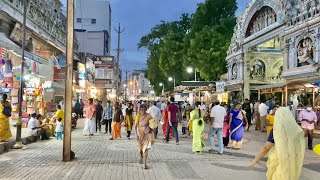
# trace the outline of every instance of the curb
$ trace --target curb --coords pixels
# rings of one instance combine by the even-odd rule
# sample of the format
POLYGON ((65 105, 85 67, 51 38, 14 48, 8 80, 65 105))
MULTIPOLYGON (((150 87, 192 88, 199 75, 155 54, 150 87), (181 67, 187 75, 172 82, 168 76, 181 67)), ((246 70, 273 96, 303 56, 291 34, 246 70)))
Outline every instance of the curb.
MULTIPOLYGON (((13 141, 5 142, 1 142, 0 145, 0 155, 6 152, 8 152, 12 149, 16 142, 15 140, 11 140, 13 141)), ((33 143, 37 141, 37 138, 33 136, 27 136, 29 137, 25 137, 21 139, 22 143, 23 145, 24 143, 24 145, 33 143)))

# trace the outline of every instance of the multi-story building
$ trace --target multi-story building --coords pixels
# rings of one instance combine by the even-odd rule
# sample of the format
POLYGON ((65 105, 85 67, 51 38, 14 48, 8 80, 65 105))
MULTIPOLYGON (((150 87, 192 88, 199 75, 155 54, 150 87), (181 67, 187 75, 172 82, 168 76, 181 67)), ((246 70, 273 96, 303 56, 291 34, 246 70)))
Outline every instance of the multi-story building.
POLYGON ((139 99, 153 96, 152 92, 153 90, 149 80, 145 77, 145 71, 143 70, 134 70, 130 75, 130 77, 127 83, 129 97, 132 99, 132 98, 139 99))
POLYGON ((79 43, 79 52, 93 54, 97 56, 106 56, 110 55, 111 23, 111 7, 109 1, 93 0, 76 0, 75 7, 75 17, 74 26, 79 43))
POLYGON ((320 1, 316 0, 301 1, 299 0, 254 0, 247 8, 243 14, 238 17, 229 49, 227 53, 228 74, 227 89, 230 93, 232 99, 242 100, 245 98, 256 99, 262 96, 269 97, 275 97, 281 105, 286 105, 287 101, 299 99, 299 104, 312 104, 315 106, 320 106, 319 85, 320 80, 319 76, 320 50, 320 1))
MULTIPOLYGON (((59 0, 48 0, 46 1, 32 0, 27 1, 26 28, 24 72, 24 76, 21 78, 21 67, 22 61, 21 54, 22 50, 23 34, 22 24, 23 22, 24 0, 0 0, 0 60, 5 62, 4 66, 6 67, 4 71, 0 68, 1 77, 6 77, 0 79, 1 83, 1 90, 0 94, 5 93, 9 94, 11 102, 15 106, 18 97, 17 93, 20 86, 20 79, 23 78, 25 87, 24 92, 24 105, 23 110, 30 114, 34 112, 45 114, 46 112, 55 111, 55 107, 48 109, 52 102, 58 102, 64 97, 64 83, 55 83, 55 73, 54 69, 58 66, 60 68, 66 64, 64 56, 66 45, 66 31, 65 18, 60 9, 62 5, 59 0)), ((17 118, 15 108, 12 118, 17 118)), ((65 76, 59 79, 65 80, 65 76)))

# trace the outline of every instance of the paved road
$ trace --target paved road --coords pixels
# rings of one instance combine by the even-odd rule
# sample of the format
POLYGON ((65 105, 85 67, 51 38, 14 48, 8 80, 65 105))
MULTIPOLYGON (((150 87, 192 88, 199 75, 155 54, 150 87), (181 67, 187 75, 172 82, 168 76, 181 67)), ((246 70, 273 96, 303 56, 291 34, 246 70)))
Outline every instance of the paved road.
MULTIPOLYGON (((81 136, 82 129, 73 130, 72 145, 73 152, 75 151, 77 159, 71 162, 62 162, 62 140, 58 141, 53 139, 28 145, 28 148, 23 150, 12 150, 11 152, 0 155, 0 179, 33 179, 93 179, 113 179, 118 180, 137 179, 141 180, 146 179, 164 179, 168 180, 175 179, 216 179, 231 180, 238 179, 253 180, 266 179, 265 174, 266 168, 265 161, 259 164, 259 168, 253 169, 248 167, 249 162, 261 147, 264 142, 265 135, 258 132, 252 132, 246 133, 246 143, 241 151, 226 150, 224 155, 213 154, 194 155, 191 151, 191 138, 182 138, 181 145, 178 146, 173 143, 165 144, 159 139, 151 150, 149 162, 150 170, 143 170, 141 165, 137 163, 138 161, 137 145, 134 139, 131 140, 123 139, 115 141, 109 141, 110 135, 98 134, 91 138, 81 136)), ((317 156, 310 151, 306 151, 305 165, 301 179, 306 180, 313 180, 320 178, 320 156, 317 156)), ((125 132, 123 132, 123 137, 125 137, 125 132)))

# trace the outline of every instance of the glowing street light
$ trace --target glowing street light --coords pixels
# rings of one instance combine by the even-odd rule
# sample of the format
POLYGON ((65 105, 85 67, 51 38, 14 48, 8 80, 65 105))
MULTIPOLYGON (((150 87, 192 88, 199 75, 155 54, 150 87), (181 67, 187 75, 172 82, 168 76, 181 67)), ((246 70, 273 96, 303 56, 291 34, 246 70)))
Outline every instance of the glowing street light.
POLYGON ((159 86, 162 86, 162 95, 164 92, 164 84, 163 83, 159 83, 159 86))
POLYGON ((196 69, 192 70, 194 69, 191 67, 187 67, 187 69, 186 69, 189 74, 193 73, 193 70, 194 72, 195 80, 193 81, 197 81, 197 78, 196 69))
POLYGON ((169 76, 168 81, 172 82, 173 80, 174 87, 175 89, 175 77, 170 77, 169 76))

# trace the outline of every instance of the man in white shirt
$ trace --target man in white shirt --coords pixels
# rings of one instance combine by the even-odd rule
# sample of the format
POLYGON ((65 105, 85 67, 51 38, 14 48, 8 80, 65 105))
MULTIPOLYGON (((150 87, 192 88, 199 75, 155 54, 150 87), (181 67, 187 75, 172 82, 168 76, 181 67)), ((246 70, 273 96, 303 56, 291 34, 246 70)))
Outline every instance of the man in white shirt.
POLYGON ((38 136, 40 134, 40 130, 37 125, 37 121, 36 117, 37 115, 38 114, 35 113, 31 114, 31 117, 29 121, 28 122, 28 129, 29 135, 36 136, 38 136))
POLYGON ((225 117, 227 114, 225 108, 221 106, 219 101, 217 101, 213 103, 215 106, 211 109, 211 113, 210 115, 211 119, 210 124, 210 130, 208 136, 210 144, 211 150, 210 148, 209 153, 213 153, 215 144, 214 141, 214 135, 217 134, 218 138, 219 146, 219 150, 218 152, 221 156, 223 153, 223 148, 224 148, 222 132, 223 124, 225 117))
MULTIPOLYGON (((147 111, 147 113, 149 113, 159 124, 160 119, 161 121, 162 115, 160 109, 156 106, 156 102, 151 101, 150 103, 150 107, 147 111)), ((155 136, 156 140, 157 139, 158 131, 158 126, 155 130, 154 128, 155 136)))
POLYGON ((268 115, 268 111, 269 107, 266 105, 265 101, 261 101, 261 105, 260 103, 259 108, 260 119, 261 127, 261 132, 266 132, 266 116, 268 115))

